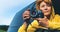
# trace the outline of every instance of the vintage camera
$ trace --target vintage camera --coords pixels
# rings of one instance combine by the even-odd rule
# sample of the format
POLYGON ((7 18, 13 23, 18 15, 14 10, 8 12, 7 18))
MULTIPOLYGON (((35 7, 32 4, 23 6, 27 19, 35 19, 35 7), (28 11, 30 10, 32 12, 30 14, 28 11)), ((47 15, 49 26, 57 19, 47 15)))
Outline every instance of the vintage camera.
POLYGON ((44 15, 41 10, 36 10, 36 7, 33 7, 30 11, 30 16, 33 18, 44 18, 44 15))
POLYGON ((43 15, 42 11, 38 10, 38 12, 36 9, 35 11, 31 11, 30 14, 31 17, 34 18, 44 18, 44 13, 43 15))

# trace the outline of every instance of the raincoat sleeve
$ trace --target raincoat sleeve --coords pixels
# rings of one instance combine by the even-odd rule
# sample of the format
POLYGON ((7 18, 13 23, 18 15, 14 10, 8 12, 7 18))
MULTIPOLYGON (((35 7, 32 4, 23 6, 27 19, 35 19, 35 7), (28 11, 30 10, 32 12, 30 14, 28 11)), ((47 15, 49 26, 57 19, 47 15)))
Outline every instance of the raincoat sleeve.
POLYGON ((49 28, 53 29, 57 29, 60 30, 60 16, 58 15, 56 15, 52 21, 49 21, 49 28))
POLYGON ((27 32, 35 32, 37 28, 41 28, 46 29, 45 27, 40 26, 37 20, 34 20, 28 27, 27 32))
POLYGON ((18 30, 18 32, 26 32, 25 29, 26 29, 26 25, 24 23, 18 30))
MULTIPOLYGON (((38 23, 35 19, 31 24, 28 25, 27 32, 33 32, 37 29, 35 28, 38 28, 38 23)), ((26 31, 25 28, 26 30, 26 25, 24 23, 18 30, 18 32, 26 32, 26 31)))
POLYGON ((27 31, 28 32, 34 32, 38 26, 38 24, 36 20, 35 20, 30 24, 29 25, 27 31))

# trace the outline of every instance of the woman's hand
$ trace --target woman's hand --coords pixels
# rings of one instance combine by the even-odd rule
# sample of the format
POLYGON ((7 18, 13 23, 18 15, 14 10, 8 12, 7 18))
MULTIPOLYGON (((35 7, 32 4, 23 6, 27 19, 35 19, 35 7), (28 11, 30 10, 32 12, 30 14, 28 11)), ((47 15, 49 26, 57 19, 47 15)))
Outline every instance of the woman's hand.
POLYGON ((28 10, 26 10, 23 14, 24 25, 28 25, 27 24, 30 18, 30 11, 28 10))
POLYGON ((30 17, 30 10, 29 12, 28 10, 24 12, 23 15, 23 19, 26 20, 24 19, 29 19, 30 17))
POLYGON ((44 27, 48 27, 48 21, 47 17, 43 17, 45 18, 36 18, 36 20, 38 20, 39 25, 43 26, 44 27))

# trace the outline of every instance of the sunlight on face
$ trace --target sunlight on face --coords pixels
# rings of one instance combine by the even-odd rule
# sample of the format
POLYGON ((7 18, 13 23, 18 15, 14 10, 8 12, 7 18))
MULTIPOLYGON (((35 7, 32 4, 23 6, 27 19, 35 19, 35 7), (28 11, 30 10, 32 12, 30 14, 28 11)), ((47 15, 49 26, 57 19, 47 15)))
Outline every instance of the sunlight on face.
POLYGON ((45 16, 46 16, 50 15, 51 11, 51 6, 47 4, 43 1, 43 2, 40 3, 40 11, 41 9, 45 16))

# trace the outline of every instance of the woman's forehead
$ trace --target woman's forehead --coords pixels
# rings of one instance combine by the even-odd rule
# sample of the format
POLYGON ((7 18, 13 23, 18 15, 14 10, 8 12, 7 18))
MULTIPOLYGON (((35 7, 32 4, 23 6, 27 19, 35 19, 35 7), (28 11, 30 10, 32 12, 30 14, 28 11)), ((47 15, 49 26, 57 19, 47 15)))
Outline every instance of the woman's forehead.
POLYGON ((49 3, 43 1, 39 4, 42 5, 46 5, 53 6, 51 5, 53 4, 49 3))
POLYGON ((40 5, 45 4, 46 4, 44 1, 40 3, 40 5))

